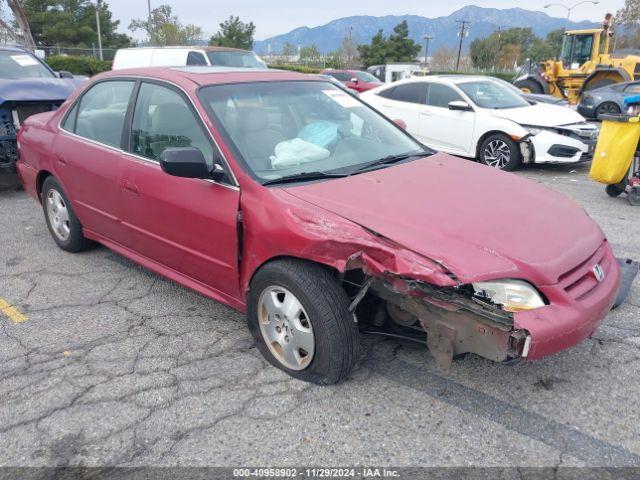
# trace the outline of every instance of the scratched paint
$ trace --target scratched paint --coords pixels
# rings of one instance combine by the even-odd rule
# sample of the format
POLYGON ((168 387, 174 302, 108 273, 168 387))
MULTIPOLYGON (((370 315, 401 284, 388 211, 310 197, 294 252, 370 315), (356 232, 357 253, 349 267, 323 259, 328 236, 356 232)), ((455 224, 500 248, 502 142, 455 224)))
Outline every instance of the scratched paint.
POLYGON ((16 308, 14 307, 4 299, 0 297, 0 311, 7 317, 15 324, 24 323, 28 318, 23 314, 16 308))

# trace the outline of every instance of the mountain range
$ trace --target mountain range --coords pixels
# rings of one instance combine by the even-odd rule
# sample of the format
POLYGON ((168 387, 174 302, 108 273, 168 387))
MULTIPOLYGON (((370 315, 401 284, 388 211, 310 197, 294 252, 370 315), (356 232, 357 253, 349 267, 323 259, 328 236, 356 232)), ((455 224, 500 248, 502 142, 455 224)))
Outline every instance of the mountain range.
POLYGON ((260 54, 280 53, 284 44, 288 42, 294 46, 307 46, 315 44, 321 53, 326 54, 337 49, 343 39, 350 34, 357 44, 369 43, 378 30, 382 29, 385 35, 389 35, 397 24, 404 20, 408 22, 410 37, 421 45, 424 45, 423 35, 428 34, 434 37, 429 48, 431 53, 442 46, 452 47, 457 46, 459 27, 458 21, 465 20, 471 22, 465 44, 465 52, 472 39, 486 37, 498 28, 531 27, 536 35, 543 37, 551 31, 565 27, 570 29, 593 28, 598 23, 588 21, 572 22, 562 18, 552 17, 544 12, 527 10, 522 8, 500 9, 479 7, 470 5, 462 8, 447 16, 432 18, 417 15, 361 16, 344 17, 316 27, 299 27, 287 33, 271 37, 254 43, 254 50, 260 54))

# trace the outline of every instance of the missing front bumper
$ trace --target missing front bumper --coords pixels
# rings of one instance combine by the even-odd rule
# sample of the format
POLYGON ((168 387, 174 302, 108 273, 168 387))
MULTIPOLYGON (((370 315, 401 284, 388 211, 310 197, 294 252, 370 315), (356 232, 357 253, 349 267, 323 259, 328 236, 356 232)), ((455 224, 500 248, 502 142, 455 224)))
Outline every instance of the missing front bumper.
POLYGON ((527 331, 515 329, 512 315, 507 312, 491 311, 479 305, 474 305, 472 301, 459 294, 436 292, 431 296, 415 291, 411 292, 411 286, 407 285, 408 291, 402 291, 391 283, 380 280, 376 280, 371 283, 371 288, 377 296, 416 317, 422 330, 426 335, 426 344, 430 353, 443 373, 448 373, 454 357, 467 353, 473 353, 496 362, 510 362, 516 359, 526 358, 531 344, 531 338, 527 331), (442 298, 450 294, 450 298, 442 298))

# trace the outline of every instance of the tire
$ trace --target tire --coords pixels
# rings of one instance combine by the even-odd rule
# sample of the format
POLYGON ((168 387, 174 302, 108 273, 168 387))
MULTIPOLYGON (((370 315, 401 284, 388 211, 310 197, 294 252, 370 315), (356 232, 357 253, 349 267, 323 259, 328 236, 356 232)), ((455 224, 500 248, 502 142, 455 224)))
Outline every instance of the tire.
POLYGON ((482 143, 478 151, 478 161, 486 165, 502 170, 509 171, 513 171, 521 167, 522 161, 522 155, 517 145, 511 138, 504 134, 494 134, 487 137, 482 143))
POLYGON ((261 353, 272 365, 301 380, 323 385, 335 384, 347 377, 354 367, 359 348, 359 332, 353 316, 348 310, 349 300, 345 292, 327 268, 310 262, 291 260, 274 260, 259 269, 251 282, 247 303, 247 324, 261 353), (285 305, 294 305, 287 314, 285 305), (290 351, 297 352, 288 356, 290 351), (291 315, 292 310, 298 312, 291 315))
POLYGON ((604 102, 598 106, 595 111, 595 118, 598 119, 602 115, 611 115, 620 114, 622 110, 619 105, 613 102, 604 102))
POLYGON ((91 247, 94 243, 84 237, 81 225, 66 194, 58 182, 52 175, 45 179, 42 189, 41 201, 46 223, 52 238, 61 249, 73 253, 77 253, 91 247))
POLYGON ((625 192, 625 185, 615 184, 610 184, 606 186, 605 190, 608 196, 613 197, 617 197, 621 195, 621 194, 625 192))
POLYGON ((514 85, 525 93, 539 94, 543 94, 544 90, 540 84, 540 83, 532 79, 526 79, 515 82, 514 85))

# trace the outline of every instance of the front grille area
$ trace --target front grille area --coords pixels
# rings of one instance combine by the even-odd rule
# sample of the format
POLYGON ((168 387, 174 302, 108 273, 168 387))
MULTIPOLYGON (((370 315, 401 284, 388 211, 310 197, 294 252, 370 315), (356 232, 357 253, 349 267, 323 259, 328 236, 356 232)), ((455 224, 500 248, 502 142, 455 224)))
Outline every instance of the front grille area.
POLYGON ((30 116, 39 113, 55 110, 58 108, 59 104, 55 103, 26 103, 24 104, 18 104, 15 108, 19 121, 21 124, 30 116))
POLYGON ((595 265, 600 265, 605 277, 610 273, 612 268, 611 257, 606 255, 607 242, 605 241, 588 259, 564 274, 559 279, 559 283, 571 298, 578 301, 585 298, 595 290, 600 283, 596 277, 594 270, 595 265))

